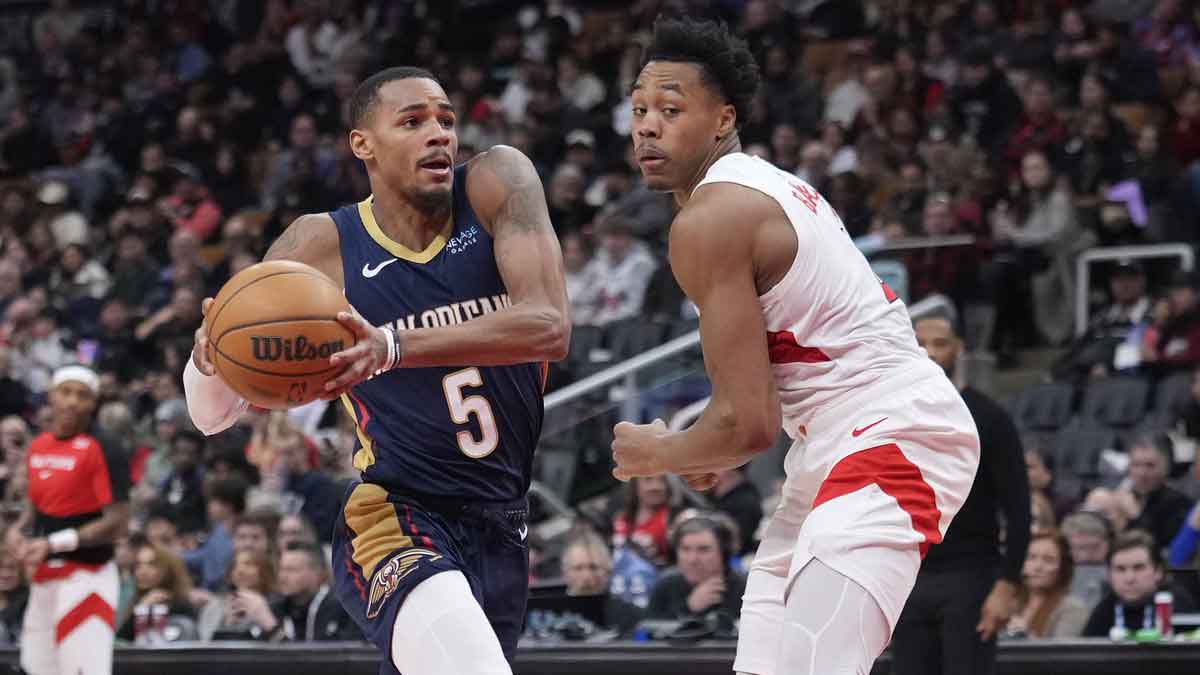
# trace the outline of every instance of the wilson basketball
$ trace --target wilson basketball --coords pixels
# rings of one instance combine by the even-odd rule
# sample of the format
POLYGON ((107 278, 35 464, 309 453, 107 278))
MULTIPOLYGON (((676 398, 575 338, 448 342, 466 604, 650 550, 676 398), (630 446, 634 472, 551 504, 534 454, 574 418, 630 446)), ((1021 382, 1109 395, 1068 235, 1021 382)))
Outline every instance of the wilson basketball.
POLYGON ((339 311, 352 311, 341 290, 330 278, 308 265, 290 261, 269 261, 254 265, 238 273, 226 283, 215 298, 207 316, 210 345, 209 357, 223 381, 253 405, 270 409, 292 408, 313 401, 323 393, 325 383, 341 370, 330 365, 330 356, 355 344, 354 335, 335 319, 339 311))

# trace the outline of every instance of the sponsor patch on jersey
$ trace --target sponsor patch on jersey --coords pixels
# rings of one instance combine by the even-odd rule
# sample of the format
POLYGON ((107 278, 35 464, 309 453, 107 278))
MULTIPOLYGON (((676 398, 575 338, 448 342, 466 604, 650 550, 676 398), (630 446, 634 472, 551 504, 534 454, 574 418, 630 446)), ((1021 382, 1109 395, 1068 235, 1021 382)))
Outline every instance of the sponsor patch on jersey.
POLYGON ((374 572, 371 580, 366 615, 366 619, 372 619, 379 615, 387 599, 392 596, 399 586, 401 581, 415 570, 424 561, 436 561, 443 557, 439 554, 426 548, 410 548, 396 554, 374 572))

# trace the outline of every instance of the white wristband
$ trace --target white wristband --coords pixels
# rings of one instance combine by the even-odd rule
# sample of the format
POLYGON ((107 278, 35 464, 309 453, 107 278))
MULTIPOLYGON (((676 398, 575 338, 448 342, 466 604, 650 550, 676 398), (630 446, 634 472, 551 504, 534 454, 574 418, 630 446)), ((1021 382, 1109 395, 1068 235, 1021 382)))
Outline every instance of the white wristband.
POLYGON ((375 373, 376 376, 391 369, 394 367, 396 360, 395 341, 393 332, 390 328, 384 327, 380 328, 385 334, 387 345, 387 351, 385 361, 382 365, 375 373))
POLYGON ((47 539, 51 553, 64 553, 77 550, 79 546, 79 537, 77 529, 63 529, 50 534, 47 539))

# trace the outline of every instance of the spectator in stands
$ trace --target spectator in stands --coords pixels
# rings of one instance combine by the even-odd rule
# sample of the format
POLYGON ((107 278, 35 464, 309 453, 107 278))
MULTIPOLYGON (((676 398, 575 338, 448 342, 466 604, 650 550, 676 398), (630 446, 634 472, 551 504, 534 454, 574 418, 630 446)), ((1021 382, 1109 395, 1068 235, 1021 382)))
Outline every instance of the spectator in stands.
POLYGON ((595 266, 594 276, 597 286, 596 305, 592 320, 595 325, 603 326, 618 320, 636 317, 641 312, 646 291, 657 264, 645 243, 636 239, 627 223, 614 219, 605 222, 601 229, 601 249, 590 264, 595 266))
POLYGON ((978 145, 987 149, 997 149, 1005 142, 1004 132, 1010 128, 1020 116, 1021 102, 1002 72, 993 66, 994 53, 985 45, 974 44, 965 52, 959 85, 952 91, 950 105, 958 120, 958 126, 975 139, 978 145))
POLYGON ((763 515, 761 496, 756 486, 748 479, 746 472, 748 465, 720 472, 717 476, 717 482, 709 493, 714 507, 734 520, 739 530, 739 540, 735 542, 736 554, 741 555, 753 552, 756 543, 755 534, 763 515))
POLYGON ((718 519, 707 515, 699 515, 680 522, 672 534, 672 546, 676 562, 675 568, 665 571, 656 581, 647 610, 647 617, 659 619, 684 619, 703 616, 712 611, 724 612, 732 619, 740 614, 742 596, 745 589, 745 579, 728 566, 736 547, 731 530, 718 519))
POLYGON ((1187 518, 1172 541, 1168 556, 1168 562, 1171 567, 1190 567, 1196 559, 1196 553, 1200 540, 1200 504, 1196 504, 1190 511, 1187 518))
POLYGON ((1052 463, 1048 461, 1037 446, 1038 441, 1034 438, 1023 438, 1022 443, 1025 448, 1025 457, 1026 473, 1030 484, 1031 494, 1039 494, 1047 499, 1051 506, 1055 521, 1065 517, 1074 509, 1077 502, 1068 495, 1059 494, 1054 488, 1054 475, 1052 463))
MULTIPOLYGON (((1014 292, 1025 278, 1031 278, 1034 323, 1042 336, 1053 344, 1062 344, 1071 334, 1071 303, 1074 296, 1074 254, 1087 246, 1089 238, 1079 230, 1070 196, 1056 178, 1047 155, 1033 150, 1021 159, 1021 190, 1013 204, 1002 200, 988 217, 996 243, 1008 251, 1010 282, 1004 290, 1010 302, 1020 302, 1020 295, 1014 292)), ((996 316, 1000 327, 1009 322, 1021 323, 1027 315, 1011 306, 1001 305, 1002 315, 996 316)))
POLYGON ((660 566, 665 565, 670 554, 668 528, 673 510, 679 507, 680 499, 678 491, 665 477, 633 478, 626 486, 626 503, 623 510, 615 519, 613 525, 613 546, 619 549, 629 540, 648 554, 652 562, 660 566))
POLYGON ((183 533, 192 533, 203 531, 207 524, 205 501, 205 468, 201 461, 204 454, 205 437, 197 431, 185 429, 176 433, 171 442, 171 461, 173 469, 163 482, 159 492, 173 511, 173 521, 183 533))
POLYGON ((124 301, 129 307, 140 307, 144 305, 148 295, 155 286, 161 273, 158 263, 148 256, 148 243, 138 232, 130 231, 121 235, 118 243, 116 260, 111 263, 114 268, 112 293, 114 297, 124 301))
POLYGON ((301 514, 288 514, 279 519, 276 535, 279 551, 285 551, 298 545, 315 546, 319 544, 318 535, 311 522, 301 514))
POLYGON ((1073 342, 1067 353, 1052 366, 1052 372, 1057 379, 1080 385, 1088 376, 1101 376, 1134 368, 1140 363, 1142 338, 1150 320, 1151 301, 1146 292, 1145 272, 1139 262, 1131 260, 1123 260, 1118 262, 1111 275, 1109 285, 1112 304, 1093 317, 1087 331, 1073 342))
POLYGON ((199 581, 199 585, 205 590, 216 591, 225 579, 234 551, 233 526, 245 510, 245 501, 248 485, 238 477, 209 481, 206 491, 207 517, 210 528, 201 546, 184 554, 189 568, 199 581))
POLYGON ((1162 327, 1156 343, 1143 349, 1142 360, 1151 365, 1156 375, 1194 369, 1200 362, 1200 273, 1180 270, 1171 280, 1169 291, 1169 316, 1162 327))
MULTIPOLYGON (((1021 442, 1012 419, 1003 407, 972 387, 964 387, 961 394, 978 428, 980 443, 980 465, 970 492, 943 541, 929 550, 894 631, 894 672, 898 675, 913 675, 929 671, 929 654, 937 654, 942 669, 963 668, 975 672, 991 672, 995 662, 996 636, 1002 631, 1015 610, 1031 528, 1031 498, 1021 442), (1006 533, 1002 552, 998 515, 1004 515, 1006 533)), ((914 325, 918 342, 951 379, 954 375, 964 347, 949 318, 936 316, 917 320, 914 325)))
POLYGON ((1030 508, 1031 518, 1031 535, 1051 534, 1057 531, 1057 518, 1053 504, 1046 495, 1039 492, 1032 492, 1030 508))
POLYGON ((267 632, 247 616, 242 605, 236 598, 243 593, 253 593, 265 598, 271 596, 275 589, 275 567, 272 558, 262 552, 244 550, 235 554, 228 576, 229 591, 214 595, 203 607, 198 618, 198 631, 200 640, 257 640, 267 632))
POLYGON ((592 255, 586 239, 580 231, 573 231, 563 235, 561 240, 567 292, 571 307, 572 322, 578 325, 589 325, 596 306, 595 295, 599 287, 595 275, 597 268, 591 265, 592 255))
POLYGON ((311 522, 321 543, 328 543, 332 535, 334 520, 338 515, 341 494, 338 487, 329 475, 316 469, 309 462, 310 448, 301 432, 293 429, 291 438, 279 446, 278 469, 284 477, 283 487, 285 499, 293 499, 298 504, 299 515, 311 522))
POLYGON ((641 618, 642 612, 638 607, 609 592, 613 568, 612 557, 604 540, 592 530, 585 529, 574 533, 565 546, 562 557, 562 570, 567 586, 566 593, 571 596, 606 596, 604 627, 616 630, 619 636, 628 636, 641 618))
POLYGON ((1168 548, 1186 520, 1191 507, 1191 499, 1166 483, 1173 461, 1173 441, 1163 433, 1140 438, 1130 449, 1130 463, 1127 476, 1132 492, 1137 497, 1140 513, 1129 522, 1129 527, 1147 531, 1152 534, 1159 549, 1168 548))
POLYGON ((175 509, 163 499, 149 505, 141 532, 148 542, 163 549, 173 551, 180 551, 180 540, 175 509))
POLYGON ((18 514, 24 510, 24 500, 26 496, 27 477, 26 462, 28 444, 31 437, 28 424, 23 418, 15 415, 9 415, 0 419, 0 488, 0 514, 7 518, 14 513, 18 514))
POLYGON ((24 614, 30 593, 21 562, 12 551, 5 547, 0 547, 0 646, 11 647, 18 643, 20 637, 24 614))
POLYGON ((1107 637, 1112 627, 1121 625, 1132 633, 1143 628, 1153 628, 1156 620, 1153 599, 1154 594, 1161 589, 1170 589, 1174 595, 1174 612, 1192 612, 1197 607, 1188 592, 1165 582, 1164 560, 1158 547, 1149 533, 1137 530, 1132 530, 1116 537, 1108 559, 1108 580, 1112 589, 1092 611, 1083 631, 1083 637, 1107 637))
MULTIPOLYGON (((910 300, 916 302, 936 293, 944 294, 951 298, 957 307, 963 307, 974 290, 978 270, 977 253, 974 247, 967 246, 921 248, 906 255, 904 259, 909 278, 910 300)), ((944 192, 938 192, 931 195, 924 203, 921 225, 921 234, 933 238, 944 237, 962 233, 953 211, 953 205, 950 195, 944 192)))
POLYGON ((1070 594, 1075 565, 1070 555, 1070 546, 1063 536, 1051 533, 1034 536, 1031 540, 1022 573, 1023 583, 1016 612, 1008 625, 1008 636, 1035 638, 1072 638, 1080 636, 1091 609, 1070 594))
MULTIPOLYGON (((144 607, 148 609, 156 605, 165 605, 168 609, 168 622, 177 629, 168 632, 167 640, 191 640, 196 638, 193 609, 189 598, 192 588, 192 583, 182 559, 171 551, 146 542, 138 547, 135 553, 134 577, 136 585, 134 608, 144 607)), ((135 620, 132 614, 117 631, 117 637, 132 642, 135 637, 135 620)))
POLYGON ((1187 166, 1200 158, 1200 86, 1193 84, 1182 90, 1175 100, 1176 119, 1169 136, 1169 146, 1180 165, 1187 166))
POLYGON ((1130 521, 1137 516, 1141 509, 1138 499, 1129 488, 1119 488, 1113 489, 1102 487, 1097 487, 1089 491, 1083 501, 1083 510, 1101 514, 1108 521, 1113 533, 1121 533, 1128 529, 1130 521))
POLYGON ((170 196, 160 200, 158 207, 168 222, 177 229, 191 232, 199 242, 203 243, 211 240, 218 231, 222 216, 221 208, 193 168, 180 173, 176 179, 170 196))
POLYGON ((1023 113, 1016 130, 1009 139, 1006 151, 1006 156, 1012 169, 1018 169, 1023 156, 1033 151, 1040 151, 1048 154, 1055 151, 1066 140, 1067 130, 1056 111, 1053 82, 1047 77, 1042 75, 1035 75, 1026 82, 1023 89, 1023 113))
POLYGON ((323 641, 344 641, 361 639, 361 632, 342 608, 336 597, 329 592, 327 557, 320 547, 296 544, 291 549, 282 551, 279 568, 278 589, 282 596, 280 600, 268 606, 262 595, 251 592, 239 592, 234 601, 234 611, 242 610, 247 618, 262 627, 266 638, 273 641, 284 640, 300 642, 323 641))
POLYGON ((277 550, 273 534, 277 527, 278 520, 272 512, 255 511, 243 515, 235 524, 233 541, 235 553, 245 551, 274 557, 277 550))

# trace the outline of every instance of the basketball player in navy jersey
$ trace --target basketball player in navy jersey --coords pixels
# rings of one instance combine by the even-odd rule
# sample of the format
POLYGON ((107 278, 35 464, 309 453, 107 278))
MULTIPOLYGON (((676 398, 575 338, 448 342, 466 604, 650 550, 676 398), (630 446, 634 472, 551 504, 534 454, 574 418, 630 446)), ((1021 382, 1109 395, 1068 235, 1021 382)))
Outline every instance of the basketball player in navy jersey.
MULTIPOLYGON (((295 260, 314 266, 342 285, 355 313, 338 316, 357 336, 357 345, 330 358, 343 371, 327 385, 327 397, 339 396, 358 426, 354 462, 362 478, 349 489, 332 540, 336 594, 370 640, 388 654, 380 672, 410 675, 507 674, 524 619, 528 574, 526 502, 534 449, 540 433, 545 362, 565 357, 570 327, 561 257, 540 182, 531 162, 516 149, 499 145, 456 168, 456 113, 439 83, 425 70, 391 67, 360 83, 351 101, 351 148, 367 167, 373 194, 362 202, 329 213, 301 216, 273 244, 264 258, 295 260)), ((213 374, 202 326, 184 379, 192 420, 208 435, 229 427, 247 405, 213 374)))

